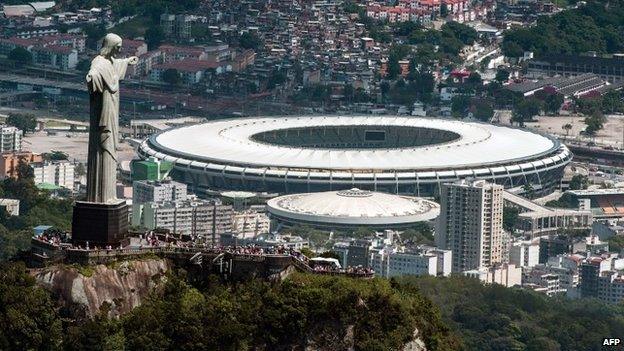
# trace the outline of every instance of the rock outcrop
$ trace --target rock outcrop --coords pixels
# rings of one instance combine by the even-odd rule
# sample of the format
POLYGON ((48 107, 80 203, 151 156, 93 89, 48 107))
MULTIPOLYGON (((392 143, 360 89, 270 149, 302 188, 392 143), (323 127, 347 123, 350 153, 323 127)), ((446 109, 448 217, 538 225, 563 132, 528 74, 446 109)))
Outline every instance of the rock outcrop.
POLYGON ((165 274, 170 268, 168 261, 161 259, 146 259, 144 260, 125 261, 109 265, 102 265, 82 267, 77 267, 62 265, 56 265, 32 272, 38 282, 60 300, 61 305, 68 309, 76 317, 92 317, 99 313, 102 306, 108 303, 109 317, 116 317, 129 311, 141 304, 148 294, 163 283, 166 278, 165 274))

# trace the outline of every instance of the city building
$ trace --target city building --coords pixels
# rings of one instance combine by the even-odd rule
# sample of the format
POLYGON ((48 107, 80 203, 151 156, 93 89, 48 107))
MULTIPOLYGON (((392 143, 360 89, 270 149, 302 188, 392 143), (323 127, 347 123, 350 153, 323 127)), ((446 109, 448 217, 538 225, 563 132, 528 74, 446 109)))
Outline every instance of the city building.
POLYGON ((45 66, 65 71, 74 69, 78 62, 78 52, 77 50, 67 46, 57 45, 49 45, 47 46, 36 46, 31 49, 31 51, 33 58, 33 63, 37 65, 45 66))
POLYGON ((536 195, 547 194, 559 187, 565 166, 569 163, 572 155, 566 147, 554 138, 524 130, 488 124, 439 119, 387 116, 287 116, 220 120, 167 130, 150 137, 139 145, 138 154, 144 159, 151 157, 174 162, 172 177, 193 186, 197 193, 226 190, 264 191, 290 194, 359 188, 365 190, 421 196, 439 195, 441 184, 468 178, 485 179, 522 193, 525 184, 530 184, 536 195))
POLYGON ((19 152, 22 150, 22 143, 23 131, 13 126, 1 125, 0 128, 0 153, 19 152))
POLYGON ((534 81, 530 80, 524 82, 507 85, 505 89, 521 94, 526 97, 531 96, 540 91, 550 94, 560 94, 567 98, 576 98, 584 96, 595 91, 600 91, 612 87, 608 82, 597 75, 592 73, 587 73, 568 77, 563 77, 559 76, 550 78, 546 78, 534 81))
POLYGON ((155 181, 149 180, 133 182, 133 205, 138 205, 149 202, 160 203, 185 200, 187 199, 187 188, 186 184, 173 181, 169 179, 163 179, 165 180, 155 181))
POLYGON ((478 269, 462 271, 462 274, 466 276, 478 279, 486 284, 491 284, 496 283, 507 287, 518 286, 522 284, 522 268, 517 267, 513 264, 502 264, 478 269))
POLYGON ((456 183, 444 184, 442 187, 440 215, 438 221, 438 226, 435 237, 437 246, 442 249, 451 250, 453 254, 453 272, 459 272, 482 269, 505 262, 503 242, 502 212, 503 208, 503 187, 483 181, 462 181, 456 183))
POLYGON ((408 275, 416 275, 449 276, 451 273, 451 259, 452 253, 448 250, 441 250, 433 247, 421 246, 414 250, 399 249, 395 247, 386 247, 376 251, 371 254, 371 266, 377 275, 384 277, 390 277, 408 275))
POLYGON ((596 219, 620 218, 624 217, 624 188, 608 188, 606 189, 595 189, 573 190, 567 190, 564 194, 571 196, 572 201, 578 204, 579 207, 592 212, 592 216, 596 219))
POLYGON ((0 208, 4 208, 5 212, 10 216, 19 216, 19 212, 20 200, 16 199, 0 198, 0 208))
POLYGON ((371 228, 380 230, 406 228, 418 223, 435 219, 439 213, 439 206, 434 202, 420 198, 360 190, 355 188, 349 190, 285 195, 271 199, 267 203, 267 210, 271 219, 275 222, 276 228, 304 225, 323 230, 352 230, 363 227, 371 228))
POLYGON ((370 258, 371 252, 375 247, 374 241, 370 239, 354 239, 348 244, 345 266, 343 267, 370 267, 370 258))
POLYGON ((35 184, 49 184, 73 190, 74 189, 75 175, 75 164, 68 161, 42 161, 44 162, 30 163, 30 167, 32 168, 34 175, 34 180, 35 184))
POLYGON ((171 170, 173 165, 169 162, 164 161, 160 161, 153 158, 145 160, 133 160, 131 164, 131 181, 141 181, 145 180, 150 181, 157 181, 165 179, 168 175, 171 170))
POLYGON ((603 254, 599 256, 592 256, 587 258, 580 266, 580 281, 579 285, 580 291, 582 297, 593 297, 608 303, 621 303, 624 299, 624 259, 615 254, 603 254))
POLYGON ((514 229, 528 235, 532 238, 552 234, 563 228, 570 229, 588 229, 592 227, 593 219, 592 211, 588 210, 578 210, 570 209, 550 208, 538 204, 523 197, 505 191, 503 195, 505 205, 519 209, 518 219, 514 229))
POLYGON ((28 151, 22 151, 20 152, 16 152, 0 153, 0 178, 12 177, 16 178, 18 175, 18 166, 21 161, 27 165, 35 163, 40 163, 44 161, 42 155, 33 153, 28 151))
POLYGON ((263 208, 261 209, 250 208, 242 211, 237 211, 233 214, 232 221, 232 231, 240 238, 252 238, 262 234, 270 233, 270 220, 263 208))
POLYGON ((533 267, 539 263, 539 240, 522 240, 518 241, 512 242, 509 254, 509 263, 515 264, 518 267, 533 267))
POLYGON ((180 14, 176 15, 172 14, 162 14, 160 17, 160 25, 162 29, 165 36, 179 38, 177 39, 187 40, 191 38, 191 28, 193 21, 193 17, 189 15, 180 14))
POLYGON ((174 234, 187 235, 197 238, 202 238, 212 243, 216 244, 221 234, 228 233, 232 231, 232 220, 233 210, 230 205, 224 205, 216 201, 198 200, 175 200, 177 201, 155 202, 149 202, 144 204, 140 207, 143 211, 139 212, 133 211, 133 225, 140 226, 150 229, 165 229, 174 234))
POLYGON ((226 233, 220 235, 220 245, 228 246, 256 245, 265 248, 271 248, 280 247, 298 250, 309 247, 309 242, 301 237, 292 235, 283 235, 275 233, 265 233, 253 238, 241 238, 234 233, 226 233))
POLYGON ((528 288, 537 292, 543 293, 548 296, 561 295, 566 293, 566 289, 562 288, 560 283, 560 279, 558 275, 549 273, 544 273, 539 270, 530 270, 523 273, 522 281, 522 285, 524 288, 528 288))
POLYGON ((573 249, 573 242, 568 236, 564 235, 552 235, 548 236, 539 238, 539 263, 543 264, 547 262, 550 258, 563 254, 572 253, 573 249))
POLYGON ((613 83, 617 83, 624 82, 624 58, 619 56, 607 57, 601 57, 589 55, 585 56, 565 54, 557 54, 555 55, 547 55, 528 61, 528 70, 527 75, 536 77, 560 75, 565 77, 581 75, 587 73, 593 73, 598 75, 603 79, 613 83))

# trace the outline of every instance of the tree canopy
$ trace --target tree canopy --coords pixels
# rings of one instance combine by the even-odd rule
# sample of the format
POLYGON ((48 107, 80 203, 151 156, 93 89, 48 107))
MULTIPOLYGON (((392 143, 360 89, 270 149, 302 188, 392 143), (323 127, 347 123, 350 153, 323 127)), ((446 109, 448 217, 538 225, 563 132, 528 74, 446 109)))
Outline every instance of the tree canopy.
POLYGON ((32 114, 10 113, 7 119, 6 124, 16 127, 21 130, 25 132, 32 132, 37 128, 37 122, 35 116, 32 114))
POLYGON ((624 16, 624 3, 604 0, 591 0, 585 5, 572 10, 563 11, 553 16, 541 16, 537 21, 537 25, 529 28, 519 28, 505 32, 502 48, 504 55, 511 57, 520 57, 524 51, 532 51, 538 56, 545 54, 557 54, 562 53, 575 54, 593 51, 600 53, 616 53, 624 50, 624 40, 622 34, 624 30, 624 24, 621 20, 624 16))
POLYGON ((20 66, 24 65, 28 65, 32 63, 33 57, 31 53, 27 50, 21 47, 16 47, 16 48, 12 50, 8 53, 7 58, 12 61, 17 65, 20 66))

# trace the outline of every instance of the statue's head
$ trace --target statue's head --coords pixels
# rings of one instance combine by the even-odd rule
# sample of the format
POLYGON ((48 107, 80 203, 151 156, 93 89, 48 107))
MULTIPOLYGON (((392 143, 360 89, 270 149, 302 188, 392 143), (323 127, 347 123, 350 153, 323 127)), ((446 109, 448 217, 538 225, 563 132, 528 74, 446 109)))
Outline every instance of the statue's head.
POLYGON ((109 33, 104 37, 100 51, 100 55, 107 57, 115 57, 121 51, 122 45, 122 38, 114 33, 109 33))

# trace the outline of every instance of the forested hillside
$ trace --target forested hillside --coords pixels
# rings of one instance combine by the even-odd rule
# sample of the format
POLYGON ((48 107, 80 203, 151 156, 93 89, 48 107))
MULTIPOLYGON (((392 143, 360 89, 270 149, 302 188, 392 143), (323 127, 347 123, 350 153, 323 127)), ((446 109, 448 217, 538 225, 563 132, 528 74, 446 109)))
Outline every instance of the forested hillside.
POLYGON ((533 51, 537 57, 544 54, 556 54, 560 53, 575 54, 591 51, 599 53, 618 53, 624 51, 624 1, 590 0, 585 6, 581 6, 577 9, 562 12, 552 17, 546 16, 540 17, 536 26, 506 31, 502 48, 505 55, 512 57, 520 57, 524 51, 533 51))

